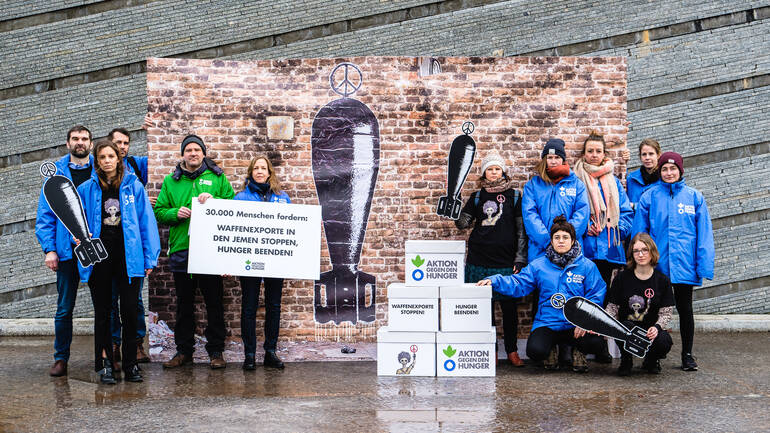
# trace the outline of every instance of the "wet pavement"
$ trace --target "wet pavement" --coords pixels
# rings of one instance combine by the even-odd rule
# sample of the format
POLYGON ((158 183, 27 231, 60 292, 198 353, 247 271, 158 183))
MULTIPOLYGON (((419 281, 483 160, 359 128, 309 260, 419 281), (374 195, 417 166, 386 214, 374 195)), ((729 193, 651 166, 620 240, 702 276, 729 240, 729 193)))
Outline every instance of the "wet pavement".
POLYGON ((138 384, 98 385, 92 369, 92 337, 75 337, 69 377, 51 378, 46 374, 51 363, 52 337, 2 337, 0 343, 0 431, 298 431, 359 432, 402 431, 406 432, 455 431, 624 431, 645 432, 674 431, 770 431, 770 333, 696 333, 696 353, 701 370, 692 374, 679 371, 679 336, 674 334, 675 345, 659 376, 649 376, 638 371, 628 379, 614 376, 617 360, 610 366, 591 363, 587 375, 563 371, 549 372, 530 366, 520 369, 502 363, 495 378, 442 378, 376 377, 376 363, 369 361, 288 363, 285 371, 259 369, 245 373, 238 363, 229 364, 226 370, 210 370, 205 363, 164 371, 159 363, 143 364, 145 383, 138 384))

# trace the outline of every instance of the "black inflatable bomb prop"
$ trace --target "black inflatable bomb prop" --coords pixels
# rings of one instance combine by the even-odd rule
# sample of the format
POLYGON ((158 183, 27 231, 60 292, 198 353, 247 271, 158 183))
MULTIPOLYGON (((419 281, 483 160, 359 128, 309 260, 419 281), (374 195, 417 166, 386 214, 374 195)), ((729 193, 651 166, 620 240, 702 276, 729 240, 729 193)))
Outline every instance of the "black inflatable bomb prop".
POLYGON ((376 283, 375 276, 359 271, 358 267, 379 167, 379 127, 376 117, 366 105, 349 97, 362 85, 362 73, 353 63, 341 63, 335 67, 330 75, 331 88, 343 97, 329 103, 320 109, 312 123, 311 138, 313 175, 322 212, 323 224, 333 270, 322 273, 314 285, 314 302, 315 320, 320 323, 333 322, 337 324, 348 321, 354 324, 358 321, 371 322, 375 321, 375 309, 374 298, 376 283), (338 83, 333 79, 339 70, 344 70, 343 79, 338 83), (358 75, 357 83, 350 80, 352 72, 358 75), (370 289, 370 302, 366 302, 366 289, 370 289))
POLYGON ((448 157, 447 180, 447 195, 439 198, 437 209, 438 215, 456 220, 459 219, 462 207, 462 201, 460 196, 462 187, 471 168, 474 159, 476 148, 475 141, 470 136, 475 128, 472 122, 465 122, 462 126, 463 135, 459 135, 453 140, 448 157))
POLYGON ((646 337, 647 331, 638 326, 630 330, 616 319, 611 316, 600 306, 582 297, 572 297, 563 305, 563 312, 566 319, 575 326, 622 342, 626 351, 640 358, 644 358, 652 342, 646 337))
POLYGON ((40 166, 41 175, 47 177, 43 189, 43 194, 49 206, 53 212, 73 237, 80 240, 80 244, 74 248, 74 252, 81 266, 88 267, 107 258, 108 254, 101 240, 97 238, 91 239, 86 217, 80 197, 73 182, 65 176, 56 175, 56 166, 49 161, 40 166))

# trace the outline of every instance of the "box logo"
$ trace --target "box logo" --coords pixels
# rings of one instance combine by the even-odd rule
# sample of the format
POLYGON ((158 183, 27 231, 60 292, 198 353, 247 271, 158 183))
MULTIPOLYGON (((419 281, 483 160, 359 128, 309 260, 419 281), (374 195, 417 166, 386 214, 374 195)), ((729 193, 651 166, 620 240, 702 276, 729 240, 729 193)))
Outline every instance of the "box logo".
MULTIPOLYGON (((444 362, 444 367, 446 371, 453 371, 456 367, 456 362, 451 359, 449 359, 444 362)), ((456 351, 451 345, 448 345, 444 350, 443 348, 443 353, 449 358, 453 357, 455 355, 456 351)))

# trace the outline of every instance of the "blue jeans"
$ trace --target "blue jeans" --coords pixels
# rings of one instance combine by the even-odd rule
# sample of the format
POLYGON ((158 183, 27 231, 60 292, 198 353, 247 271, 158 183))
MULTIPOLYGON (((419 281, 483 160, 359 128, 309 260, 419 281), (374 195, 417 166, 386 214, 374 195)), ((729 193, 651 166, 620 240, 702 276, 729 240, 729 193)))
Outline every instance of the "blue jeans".
MULTIPOLYGON (((120 345, 122 328, 118 304, 119 294, 118 284, 115 278, 112 283, 112 298, 111 321, 112 340, 114 344, 120 345)), ((141 288, 143 287, 143 278, 134 277, 130 279, 133 286, 134 280, 138 280, 139 289, 137 310, 136 337, 137 341, 143 340, 146 335, 145 313, 142 298, 141 288)))
POLYGON ((240 277, 242 296, 241 331, 245 354, 256 354, 256 317, 261 283, 264 279, 265 293, 265 314, 264 327, 265 341, 263 347, 265 351, 276 351, 280 322, 281 300, 283 279, 279 278, 245 277, 240 277))
POLYGON ((55 360, 59 360, 68 361, 70 356, 70 347, 72 340, 73 326, 72 321, 79 282, 79 274, 77 264, 75 259, 59 261, 57 273, 57 290, 58 294, 57 305, 57 310, 55 316, 55 335, 54 346, 55 352, 54 356, 55 360))

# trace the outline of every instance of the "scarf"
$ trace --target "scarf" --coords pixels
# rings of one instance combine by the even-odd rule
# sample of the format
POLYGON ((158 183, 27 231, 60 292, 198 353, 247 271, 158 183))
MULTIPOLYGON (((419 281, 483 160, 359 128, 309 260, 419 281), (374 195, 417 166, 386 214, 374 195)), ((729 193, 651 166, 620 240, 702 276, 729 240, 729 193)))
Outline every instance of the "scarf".
POLYGON ((646 167, 640 167, 640 171, 643 181, 645 185, 649 185, 656 182, 660 179, 660 174, 659 170, 655 169, 652 173, 648 173, 646 167))
POLYGON ((558 183, 561 180, 569 175, 570 171, 569 165, 566 163, 552 168, 547 168, 546 171, 548 175, 552 180, 554 184, 558 183))
POLYGON ((576 163, 575 172, 586 187, 588 194, 591 213, 591 223, 598 226, 601 231, 608 227, 608 243, 611 247, 613 238, 617 245, 620 241, 620 234, 618 229, 619 215, 619 192, 613 175, 614 163, 611 159, 605 158, 601 166, 597 166, 590 164, 581 159, 576 163), (604 195, 603 199, 599 186, 600 182, 604 195), (610 236, 613 231, 615 236, 610 236))
POLYGON ((579 241, 574 241, 572 246, 570 250, 563 254, 557 253, 553 248, 552 243, 548 245, 545 252, 546 257, 554 264, 560 268, 564 268, 575 260, 581 253, 581 249, 579 241))
POLYGON ((509 179, 505 176, 501 176, 500 178, 495 181, 490 181, 485 178, 484 177, 480 178, 480 186, 488 192, 491 193, 497 193, 505 191, 513 188, 514 184, 513 180, 509 179))
POLYGON ((249 190, 259 195, 262 199, 262 201, 267 201, 267 198, 270 191, 270 183, 259 183, 255 181, 249 176, 247 186, 249 190))

